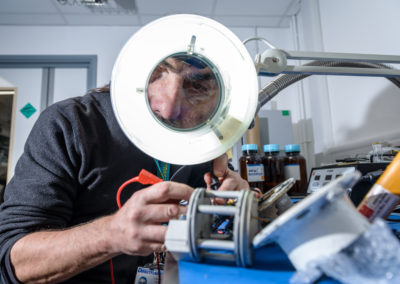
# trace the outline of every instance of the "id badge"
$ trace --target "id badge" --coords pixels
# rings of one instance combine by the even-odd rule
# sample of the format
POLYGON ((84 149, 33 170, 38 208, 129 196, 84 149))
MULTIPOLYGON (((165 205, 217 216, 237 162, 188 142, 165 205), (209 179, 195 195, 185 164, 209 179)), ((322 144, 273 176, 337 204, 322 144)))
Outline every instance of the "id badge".
MULTIPOLYGON (((157 267, 153 265, 146 265, 143 267, 138 267, 134 284, 158 284, 158 277, 159 279, 158 271, 157 267)), ((160 269, 161 278, 162 280, 163 273, 163 269, 160 269)))

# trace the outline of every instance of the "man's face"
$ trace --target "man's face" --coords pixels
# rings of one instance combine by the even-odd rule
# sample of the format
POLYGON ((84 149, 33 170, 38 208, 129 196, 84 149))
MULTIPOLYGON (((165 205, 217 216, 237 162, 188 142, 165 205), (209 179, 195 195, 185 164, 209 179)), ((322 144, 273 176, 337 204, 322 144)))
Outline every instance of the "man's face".
POLYGON ((171 126, 182 129, 186 129, 195 127, 207 121, 214 112, 219 100, 219 87, 215 76, 209 67, 198 60, 191 61, 188 56, 184 58, 178 57, 168 57, 157 66, 151 75, 148 87, 148 98, 151 109, 158 118, 165 123, 171 126))

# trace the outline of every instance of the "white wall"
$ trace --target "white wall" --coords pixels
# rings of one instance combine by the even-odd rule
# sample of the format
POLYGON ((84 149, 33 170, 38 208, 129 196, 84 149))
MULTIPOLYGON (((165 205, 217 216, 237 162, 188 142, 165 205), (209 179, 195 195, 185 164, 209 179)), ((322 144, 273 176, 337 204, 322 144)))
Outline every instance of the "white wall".
MULTIPOLYGON (((398 143, 400 139, 400 130, 398 126, 400 119, 400 113, 397 109, 400 105, 400 90, 384 78, 329 76, 315 76, 304 80, 304 88, 306 99, 310 102, 307 116, 312 117, 315 146, 315 153, 320 156, 317 162, 328 162, 336 158, 369 152, 372 142, 386 141, 398 143)), ((400 2, 395 0, 349 0, 303 0, 301 12, 298 17, 300 25, 300 50, 310 50, 336 52, 387 54, 395 54, 400 55, 400 39, 398 35, 400 2)))
POLYGON ((9 82, 9 81, 2 77, 0 77, 0 87, 14 87, 14 85, 9 82))
POLYGON ((138 27, 88 27, 46 26, 0 26, 0 38, 2 38, 2 43, 0 46, 0 55, 16 54, 19 55, 23 54, 28 55, 36 54, 45 55, 89 55, 94 54, 98 56, 98 70, 97 85, 100 86, 109 82, 113 65, 116 58, 120 50, 131 35, 137 31, 138 27))

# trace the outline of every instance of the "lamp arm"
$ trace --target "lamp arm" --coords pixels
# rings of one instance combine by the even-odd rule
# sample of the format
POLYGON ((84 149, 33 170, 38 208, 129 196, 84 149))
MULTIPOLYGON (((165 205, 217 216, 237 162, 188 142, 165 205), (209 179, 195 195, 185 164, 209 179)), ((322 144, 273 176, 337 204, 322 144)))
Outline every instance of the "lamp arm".
POLYGON ((283 51, 287 54, 287 58, 291 59, 306 60, 313 60, 336 61, 360 62, 379 63, 393 63, 397 64, 400 63, 400 56, 396 55, 367 54, 347 53, 322 52, 287 51, 283 51))
POLYGON ((303 74, 336 75, 371 76, 394 77, 400 77, 400 70, 388 68, 389 69, 383 69, 366 66, 359 67, 339 65, 335 66, 323 65, 309 65, 307 64, 298 66, 286 64, 288 59, 303 60, 314 60, 328 62, 349 62, 374 63, 378 64, 385 63, 391 63, 400 64, 400 56, 394 55, 363 54, 345 53, 312 52, 292 51, 287 51, 275 48, 271 48, 266 50, 262 55, 258 54, 255 60, 256 69, 259 75, 264 76, 274 76, 282 73, 285 74, 303 74))
MULTIPOLYGON (((258 103, 257 110, 255 116, 256 116, 261 107, 264 105, 274 97, 282 90, 290 85, 307 77, 312 74, 302 74, 280 74, 277 78, 270 82, 262 88, 259 92, 258 103)), ((375 69, 375 71, 383 70, 392 70, 392 67, 388 66, 384 64, 375 63, 351 62, 341 62, 319 61, 312 61, 302 66, 319 67, 330 67, 335 68, 339 67, 350 68, 366 68, 375 69)), ((400 78, 398 77, 393 78, 388 76, 387 79, 400 88, 400 78)))

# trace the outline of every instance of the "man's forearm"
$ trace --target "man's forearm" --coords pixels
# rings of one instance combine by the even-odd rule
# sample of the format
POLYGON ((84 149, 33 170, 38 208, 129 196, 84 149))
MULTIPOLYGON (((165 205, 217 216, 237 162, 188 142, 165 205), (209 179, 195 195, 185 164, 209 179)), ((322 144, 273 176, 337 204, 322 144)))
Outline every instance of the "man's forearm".
POLYGON ((59 231, 45 231, 32 233, 24 237, 16 242, 11 251, 11 262, 16 276, 18 280, 24 283, 53 283, 63 281, 81 272, 100 264, 117 255, 118 253, 113 251, 110 242, 113 234, 108 230, 111 220, 111 216, 107 216, 86 224, 68 229, 59 231))

